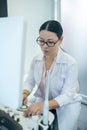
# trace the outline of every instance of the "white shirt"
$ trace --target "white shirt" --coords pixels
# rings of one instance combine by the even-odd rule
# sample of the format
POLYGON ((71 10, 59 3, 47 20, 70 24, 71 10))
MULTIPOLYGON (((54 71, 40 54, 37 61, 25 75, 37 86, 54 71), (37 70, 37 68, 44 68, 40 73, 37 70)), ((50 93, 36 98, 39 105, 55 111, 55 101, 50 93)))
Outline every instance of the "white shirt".
MULTIPOLYGON (((56 100, 60 106, 78 101, 82 100, 81 99, 80 95, 76 92, 76 89, 78 81, 78 73, 77 64, 74 58, 69 55, 63 51, 59 48, 57 57, 51 74, 50 77, 51 81, 50 79, 50 90, 51 98, 56 100)), ((29 90, 30 93, 36 84, 38 88, 35 94, 37 96, 42 98, 43 99, 45 98, 41 96, 43 95, 42 94, 41 91, 39 87, 41 81, 43 70, 43 64, 44 66, 43 59, 43 55, 41 54, 37 56, 33 59, 33 60, 31 64, 30 70, 27 78, 24 84, 24 88, 28 90, 29 90)))

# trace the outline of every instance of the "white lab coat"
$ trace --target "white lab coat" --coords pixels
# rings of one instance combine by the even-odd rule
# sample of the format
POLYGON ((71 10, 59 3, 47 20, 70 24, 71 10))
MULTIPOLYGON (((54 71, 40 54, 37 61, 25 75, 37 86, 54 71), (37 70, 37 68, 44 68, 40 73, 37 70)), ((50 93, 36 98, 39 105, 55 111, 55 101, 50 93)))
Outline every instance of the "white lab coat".
MULTIPOLYGON (((78 119, 78 118, 80 111, 81 106, 80 104, 81 98, 80 93, 79 95, 76 91, 76 89, 78 82, 78 73, 77 64, 75 60, 70 56, 59 48, 58 54, 52 71, 50 77, 50 91, 51 99, 55 99, 58 103, 60 106, 60 107, 56 109, 58 118, 59 130, 73 130, 74 125, 78 119)), ((37 56, 33 59, 33 60, 31 64, 30 70, 27 78, 24 84, 24 88, 29 90, 30 93, 36 84, 38 88, 35 95, 44 100, 44 97, 42 97, 41 92, 39 89, 39 85, 41 81, 43 69, 43 55, 41 54, 37 56)))

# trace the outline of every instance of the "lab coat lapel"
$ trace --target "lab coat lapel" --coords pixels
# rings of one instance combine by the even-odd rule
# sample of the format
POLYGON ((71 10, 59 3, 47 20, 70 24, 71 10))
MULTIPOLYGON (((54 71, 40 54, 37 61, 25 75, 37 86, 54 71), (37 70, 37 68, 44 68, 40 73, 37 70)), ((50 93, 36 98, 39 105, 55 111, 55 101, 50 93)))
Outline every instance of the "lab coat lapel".
POLYGON ((42 55, 38 57, 37 56, 35 63, 35 72, 34 70, 35 79, 38 85, 40 84, 42 76, 43 68, 43 56, 42 55))

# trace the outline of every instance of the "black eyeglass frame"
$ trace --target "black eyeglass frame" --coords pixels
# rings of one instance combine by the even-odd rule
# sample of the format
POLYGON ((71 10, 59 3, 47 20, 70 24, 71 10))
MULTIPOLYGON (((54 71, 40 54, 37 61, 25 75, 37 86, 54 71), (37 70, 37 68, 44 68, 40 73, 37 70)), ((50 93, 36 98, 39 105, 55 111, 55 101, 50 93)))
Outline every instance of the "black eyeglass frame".
POLYGON ((55 45, 59 40, 59 38, 56 42, 52 42, 48 41, 46 42, 42 39, 41 39, 40 38, 39 36, 36 40, 37 44, 42 46, 46 44, 48 47, 54 47, 55 45), (40 39, 43 43, 44 44, 40 44, 40 39), (52 43, 54 44, 51 44, 52 43))

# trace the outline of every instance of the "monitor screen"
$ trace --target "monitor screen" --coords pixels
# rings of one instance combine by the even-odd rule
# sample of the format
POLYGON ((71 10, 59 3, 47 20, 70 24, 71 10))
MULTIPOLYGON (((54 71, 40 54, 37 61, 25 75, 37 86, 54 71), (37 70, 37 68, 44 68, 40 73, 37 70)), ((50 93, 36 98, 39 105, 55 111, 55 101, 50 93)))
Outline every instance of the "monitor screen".
POLYGON ((7 17, 5 18, 0 18, 0 104, 3 104, 9 106, 13 108, 16 108, 20 106, 22 98, 22 88, 24 64, 24 30, 24 22, 23 18, 19 17, 7 17))

